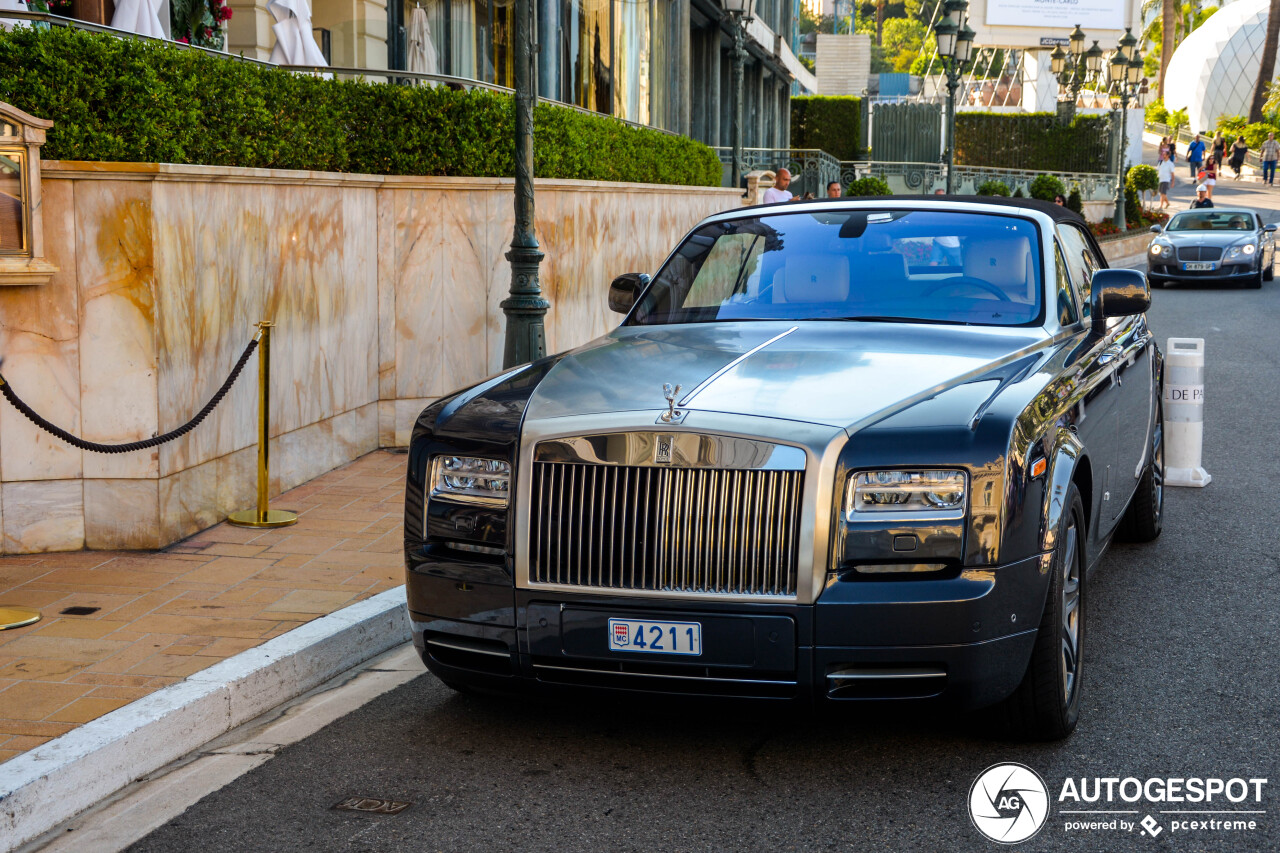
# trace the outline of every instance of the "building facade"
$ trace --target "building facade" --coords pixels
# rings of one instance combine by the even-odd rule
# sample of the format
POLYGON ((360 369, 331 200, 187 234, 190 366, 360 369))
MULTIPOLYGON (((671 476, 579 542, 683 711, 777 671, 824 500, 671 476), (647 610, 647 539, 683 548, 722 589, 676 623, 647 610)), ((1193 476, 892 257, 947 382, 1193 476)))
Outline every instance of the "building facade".
MULTIPOLYGON (((731 145, 733 27, 718 3, 707 0, 533 0, 536 4, 539 96, 630 121, 688 135, 714 146, 731 145)), ((313 0, 312 20, 318 42, 335 68, 407 69, 409 22, 416 7, 425 11, 440 73, 508 87, 513 85, 512 18, 515 0, 313 0)), ((789 140, 789 99, 794 81, 810 92, 817 84, 793 53, 800 0, 757 0, 755 16, 748 27, 744 85, 744 144, 749 147, 786 147, 789 140)), ((266 59, 274 42, 265 0, 231 3, 234 13, 228 32, 230 52, 266 59)))

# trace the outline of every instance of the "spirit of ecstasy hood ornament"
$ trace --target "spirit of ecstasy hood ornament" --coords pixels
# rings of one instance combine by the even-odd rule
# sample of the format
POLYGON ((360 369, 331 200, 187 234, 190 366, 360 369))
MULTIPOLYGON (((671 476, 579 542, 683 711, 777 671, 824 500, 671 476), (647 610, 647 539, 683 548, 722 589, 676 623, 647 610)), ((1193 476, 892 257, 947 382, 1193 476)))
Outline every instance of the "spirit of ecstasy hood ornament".
POLYGON ((665 423, 679 422, 684 414, 676 409, 676 399, 680 392, 682 386, 677 384, 673 387, 670 383, 663 383, 663 392, 668 404, 668 410, 660 415, 660 420, 665 423))

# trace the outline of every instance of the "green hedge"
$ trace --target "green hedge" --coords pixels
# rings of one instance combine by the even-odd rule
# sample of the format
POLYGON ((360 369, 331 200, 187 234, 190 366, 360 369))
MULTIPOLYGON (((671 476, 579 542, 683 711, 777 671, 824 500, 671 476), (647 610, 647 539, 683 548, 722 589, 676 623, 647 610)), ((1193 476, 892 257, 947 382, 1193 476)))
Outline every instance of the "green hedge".
POLYGON ((955 134, 956 162, 961 165, 1008 168, 1039 171, 1103 173, 1109 171, 1108 141, 1110 132, 1110 118, 1104 115, 1076 116, 1068 127, 1060 124, 1055 113, 1008 113, 962 112, 957 114, 955 134))
MULTIPOLYGON (((0 31, 0 100, 55 123, 41 152, 48 159, 173 163, 411 175, 508 176, 514 174, 513 98, 498 93, 327 80, 210 56, 195 51, 61 28, 0 31)), ((722 169, 714 150, 697 141, 541 103, 535 113, 536 174, 541 177, 708 186, 720 186, 722 169)))
POLYGON ((791 144, 793 148, 821 149, 841 160, 859 160, 866 154, 860 146, 862 127, 862 109, 861 98, 850 96, 796 96, 791 98, 791 144))

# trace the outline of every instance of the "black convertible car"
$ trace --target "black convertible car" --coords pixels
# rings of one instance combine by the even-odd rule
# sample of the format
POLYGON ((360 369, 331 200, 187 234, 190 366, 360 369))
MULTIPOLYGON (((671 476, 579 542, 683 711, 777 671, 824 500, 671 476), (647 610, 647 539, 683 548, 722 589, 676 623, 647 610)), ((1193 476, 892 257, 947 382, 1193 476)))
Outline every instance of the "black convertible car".
POLYGON ((738 209, 705 219, 652 276, 628 273, 612 282, 609 303, 627 316, 616 330, 576 349, 507 371, 429 405, 416 422, 409 453, 405 525, 408 603, 415 642, 429 670, 455 688, 568 687, 842 703, 915 701, 973 708, 999 704, 1009 732, 1036 739, 1065 737, 1080 715, 1089 577, 1113 536, 1151 541, 1161 530, 1163 456, 1161 402, 1162 357, 1144 319, 1150 296, 1141 272, 1109 269, 1083 220, 1060 207, 1026 200, 903 197, 799 203, 738 209))
POLYGON ((1234 282, 1250 288, 1261 288, 1263 282, 1272 280, 1274 273, 1274 236, 1277 226, 1273 224, 1264 225, 1255 211, 1243 208, 1213 208, 1183 211, 1173 216, 1165 226, 1153 225, 1151 229, 1156 235, 1148 248, 1148 279, 1152 287, 1163 287, 1165 283, 1215 281, 1234 282))

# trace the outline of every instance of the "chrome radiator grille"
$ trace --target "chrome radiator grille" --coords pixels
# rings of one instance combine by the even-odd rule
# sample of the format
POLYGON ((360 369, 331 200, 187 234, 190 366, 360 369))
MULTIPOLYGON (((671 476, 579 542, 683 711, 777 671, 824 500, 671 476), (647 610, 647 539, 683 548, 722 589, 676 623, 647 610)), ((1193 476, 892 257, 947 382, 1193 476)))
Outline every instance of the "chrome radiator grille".
POLYGON ((1177 249, 1177 256, 1179 261, 1213 261, 1220 260, 1222 256, 1222 248, 1218 247, 1203 246, 1182 246, 1177 249))
POLYGON ((795 592, 803 471, 676 468, 550 462, 534 462, 530 530, 530 578, 531 582, 609 589, 737 595, 793 596, 795 592))

